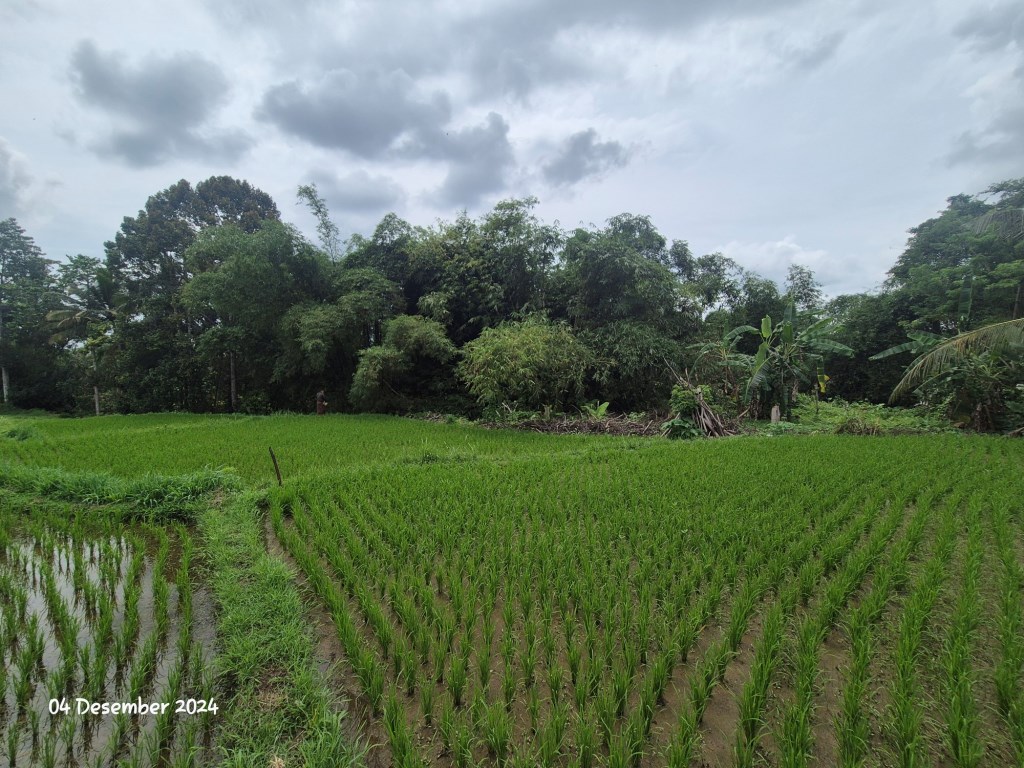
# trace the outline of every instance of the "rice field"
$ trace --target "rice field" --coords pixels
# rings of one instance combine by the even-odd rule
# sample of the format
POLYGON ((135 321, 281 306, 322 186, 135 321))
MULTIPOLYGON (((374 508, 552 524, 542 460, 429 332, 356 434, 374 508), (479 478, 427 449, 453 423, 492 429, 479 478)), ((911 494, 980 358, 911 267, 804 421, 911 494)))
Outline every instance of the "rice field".
POLYGON ((832 440, 802 442, 740 441, 683 448, 672 446, 579 459, 568 457, 352 474, 339 483, 320 479, 275 492, 270 513, 275 534, 332 620, 351 695, 363 703, 366 719, 397 765, 784 765, 1011 765, 1024 761, 1024 711, 1021 698, 1020 517, 1024 492, 1020 448, 1008 441, 832 440))
POLYGON ((195 544, 185 527, 96 525, 52 516, 47 520, 16 521, 0 515, 0 587, 2 618, 0 625, 0 713, 6 722, 2 752, 8 766, 194 765, 202 762, 204 750, 209 748, 216 705, 212 667, 211 600, 193 583, 195 544), (154 712, 147 711, 152 702, 166 703, 154 712))
POLYGON ((0 545, 3 755, 16 765, 491 766, 1024 766, 1023 612, 1024 447, 1020 441, 959 436, 745 438, 686 444, 657 440, 543 436, 387 419, 272 417, 255 420, 157 416, 24 422, 27 437, 0 438, 0 545), (215 701, 219 711, 161 717, 49 714, 50 701, 134 701, 215 701), (285 484, 276 488, 264 442, 284 456, 285 484))

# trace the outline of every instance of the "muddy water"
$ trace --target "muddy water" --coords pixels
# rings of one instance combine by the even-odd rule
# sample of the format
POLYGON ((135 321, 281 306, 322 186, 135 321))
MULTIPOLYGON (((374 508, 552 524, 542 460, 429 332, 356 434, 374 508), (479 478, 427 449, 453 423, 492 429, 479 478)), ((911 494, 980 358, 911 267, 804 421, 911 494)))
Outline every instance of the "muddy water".
POLYGON ((180 560, 180 543, 170 531, 171 553, 162 572, 156 572, 156 542, 150 531, 129 529, 122 536, 92 535, 81 530, 57 531, 36 529, 14 534, 0 554, 0 582, 13 594, 1 596, 0 664, 7 673, 0 710, 0 764, 110 766, 135 753, 142 757, 141 764, 167 762, 188 728, 195 743, 205 746, 200 726, 212 724, 216 716, 173 714, 176 699, 203 699, 202 679, 212 660, 215 623, 212 596, 198 580, 199 569, 194 558, 190 570, 192 609, 191 635, 178 694, 168 687, 173 671, 182 665, 177 645, 184 622, 175 577, 180 560), (80 715, 77 699, 88 696, 82 659, 85 648, 91 663, 99 653, 108 660, 100 693, 93 693, 89 700, 99 704, 131 701, 129 685, 133 665, 139 664, 143 649, 157 630, 154 605, 158 580, 167 584, 168 629, 157 638, 155 663, 146 678, 141 695, 141 701, 168 703, 170 729, 164 749, 157 748, 157 717, 149 716, 80 715), (51 570, 57 596, 78 624, 74 673, 64 690, 56 690, 64 656, 54 613, 47 601, 43 573, 51 570), (123 631, 131 566, 134 553, 142 552, 142 567, 135 575, 139 590, 137 636, 122 667, 116 667, 113 644, 123 631), (18 662, 31 642, 33 615, 41 638, 41 661, 31 666, 32 692, 25 705, 18 705, 18 686, 23 674, 18 662), (111 600, 109 639, 103 642, 100 614, 85 596, 105 593, 111 600), (66 702, 71 712, 51 714, 53 699, 66 702))

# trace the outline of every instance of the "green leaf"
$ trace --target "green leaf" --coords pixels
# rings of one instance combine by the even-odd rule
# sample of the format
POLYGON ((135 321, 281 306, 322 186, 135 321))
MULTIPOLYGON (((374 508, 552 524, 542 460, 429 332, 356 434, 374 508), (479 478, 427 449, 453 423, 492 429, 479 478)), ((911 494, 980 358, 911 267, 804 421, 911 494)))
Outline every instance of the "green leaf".
POLYGON ((906 335, 912 339, 925 346, 937 344, 946 340, 946 337, 926 331, 918 330, 909 330, 906 335))
POLYGON ((772 324, 770 316, 765 316, 762 320, 761 327, 761 331, 760 331, 762 338, 766 340, 770 338, 772 333, 772 324))
POLYGON ((828 339, 813 339, 808 342, 807 346, 812 349, 842 354, 846 356, 851 356, 855 353, 851 348, 841 343, 828 339))
POLYGON ((725 341, 731 341, 742 334, 750 333, 758 334, 758 330, 750 325, 742 325, 733 329, 726 334, 724 338, 725 341))
POLYGON ((909 341, 889 348, 867 358, 872 361, 880 360, 897 354, 901 354, 905 352, 914 352, 918 347, 918 342, 914 341, 909 341))
POLYGON ((760 368, 765 362, 769 349, 767 342, 762 342, 757 351, 754 362, 755 369, 760 368))

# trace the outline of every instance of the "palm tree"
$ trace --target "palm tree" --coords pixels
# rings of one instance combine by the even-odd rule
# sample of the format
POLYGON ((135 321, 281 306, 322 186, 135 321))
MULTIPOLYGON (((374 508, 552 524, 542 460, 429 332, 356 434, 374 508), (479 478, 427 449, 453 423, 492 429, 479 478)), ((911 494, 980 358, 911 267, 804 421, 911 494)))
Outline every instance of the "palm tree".
MULTIPOLYGON (((890 396, 889 402, 893 403, 917 387, 959 365, 970 356, 986 352, 998 355, 1024 347, 1024 317, 992 324, 948 338, 934 345, 918 357, 908 368, 890 396)), ((887 350, 871 358, 876 359, 894 352, 887 350)))
POLYGON ((91 357, 93 373, 93 390, 95 413, 100 416, 100 406, 98 350, 108 343, 115 320, 125 312, 127 299, 119 289, 111 274, 101 266, 98 260, 76 255, 61 269, 65 300, 64 308, 49 312, 45 318, 54 326, 53 341, 64 343, 73 340, 82 340, 91 357))

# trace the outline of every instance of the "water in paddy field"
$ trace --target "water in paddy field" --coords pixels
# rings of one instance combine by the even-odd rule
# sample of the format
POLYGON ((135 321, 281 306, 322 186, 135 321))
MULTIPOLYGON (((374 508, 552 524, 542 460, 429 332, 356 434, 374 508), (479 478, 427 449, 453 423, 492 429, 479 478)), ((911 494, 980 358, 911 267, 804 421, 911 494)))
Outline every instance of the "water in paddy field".
POLYGON ((29 524, 0 538, 0 711, 0 763, 15 766, 107 766, 132 757, 137 765, 162 765, 179 752, 194 751, 200 764, 217 715, 202 712, 198 700, 212 701, 213 606, 210 594, 196 579, 197 568, 186 529, 128 528, 116 534, 90 532, 80 525, 65 529, 29 524), (102 705, 123 702, 168 703, 162 714, 131 714, 87 713, 79 699, 102 705), (175 713, 179 699, 185 712, 175 713))

